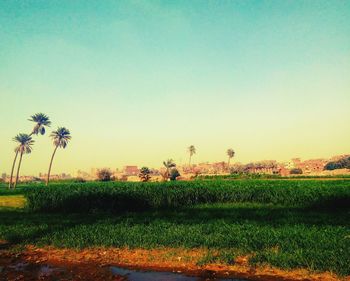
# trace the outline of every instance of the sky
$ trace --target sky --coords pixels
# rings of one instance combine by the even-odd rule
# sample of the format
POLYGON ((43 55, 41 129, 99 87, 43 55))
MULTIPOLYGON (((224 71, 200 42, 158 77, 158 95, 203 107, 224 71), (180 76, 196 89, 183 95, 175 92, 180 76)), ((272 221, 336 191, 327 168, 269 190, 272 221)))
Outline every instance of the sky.
POLYGON ((293 157, 310 158, 325 158, 350 152, 350 1, 248 1, 122 1, 12 1, 0 0, 0 171, 9 173, 15 152, 13 138, 18 132, 30 133, 34 125, 27 120, 33 113, 42 112, 50 116, 52 125, 45 136, 34 136, 35 143, 32 154, 23 156, 22 174, 36 174, 46 172, 54 147, 48 133, 61 125, 71 130, 72 139, 66 148, 57 150, 53 165, 52 173, 107 167, 120 168, 125 165, 159 167, 164 159, 172 158, 179 164, 188 162, 186 147, 193 144, 198 150, 192 162, 210 162, 226 160, 226 150, 231 147, 237 152, 234 161, 243 163, 266 159, 285 161, 293 157))

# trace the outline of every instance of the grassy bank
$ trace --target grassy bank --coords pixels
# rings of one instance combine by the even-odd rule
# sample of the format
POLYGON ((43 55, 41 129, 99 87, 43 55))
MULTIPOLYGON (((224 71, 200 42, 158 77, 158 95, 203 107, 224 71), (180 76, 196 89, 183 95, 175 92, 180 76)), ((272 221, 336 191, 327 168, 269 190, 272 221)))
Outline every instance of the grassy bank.
MULTIPOLYGON (((161 247, 192 248, 208 248, 210 253, 200 263, 213 262, 232 263, 235 257, 243 255, 250 255, 250 264, 255 265, 268 264, 282 268, 305 268, 318 271, 331 271, 343 275, 350 275, 350 206, 337 203, 348 199, 350 186, 347 182, 339 181, 326 182, 313 180, 312 184, 304 181, 294 182, 284 185, 278 181, 242 181, 229 186, 222 182, 209 186, 184 187, 181 182, 165 187, 170 189, 176 187, 195 189, 201 189, 226 194, 227 190, 245 191, 246 201, 226 203, 210 203, 189 205, 184 204, 175 208, 145 210, 141 212, 124 212, 119 214, 95 211, 88 214, 31 212, 28 210, 16 208, 0 208, 0 238, 13 243, 44 245, 53 245, 58 247, 83 248, 96 246, 142 248, 151 249, 161 247), (264 196, 262 189, 267 189, 268 198, 264 196), (332 208, 340 204, 341 208, 332 208)), ((55 186, 58 192, 78 192, 79 196, 83 196, 79 189, 88 192, 97 188, 90 184, 83 188, 79 185, 69 186, 55 186)), ((106 189, 121 188, 114 183, 98 186, 106 189)), ((127 191, 135 185, 122 185, 127 191)), ((78 199, 73 202, 78 205, 86 202, 78 199)), ((155 191, 159 191, 157 185, 151 185, 155 191)), ((136 185, 142 190, 145 185, 136 185)), ((47 194, 58 194, 47 191, 47 194)))

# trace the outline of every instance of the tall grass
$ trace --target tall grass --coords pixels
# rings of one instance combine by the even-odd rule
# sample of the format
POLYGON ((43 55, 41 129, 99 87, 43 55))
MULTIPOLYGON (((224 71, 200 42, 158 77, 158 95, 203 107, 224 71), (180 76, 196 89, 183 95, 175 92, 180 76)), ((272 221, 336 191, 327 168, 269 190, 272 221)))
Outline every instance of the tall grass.
POLYGON ((60 184, 50 187, 38 187, 26 189, 27 206, 29 210, 51 212, 80 212, 103 211, 117 212, 122 211, 143 211, 151 209, 159 209, 185 207, 203 203, 216 203, 239 202, 264 203, 294 206, 328 208, 342 208, 350 205, 350 181, 344 180, 322 181, 309 180, 295 181, 277 180, 273 181, 265 180, 244 180, 230 181, 214 180, 212 181, 202 181, 166 183, 127 183, 119 182, 103 183, 99 182, 67 184, 60 184))

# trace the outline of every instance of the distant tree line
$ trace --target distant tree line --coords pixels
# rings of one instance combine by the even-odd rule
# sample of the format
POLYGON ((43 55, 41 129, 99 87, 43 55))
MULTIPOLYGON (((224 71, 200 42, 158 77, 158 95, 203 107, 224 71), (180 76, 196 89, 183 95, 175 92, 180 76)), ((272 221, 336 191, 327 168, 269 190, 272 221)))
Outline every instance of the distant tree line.
POLYGON ((343 169, 350 169, 350 156, 346 157, 345 157, 336 161, 332 161, 327 163, 324 168, 324 170, 328 170, 343 169))

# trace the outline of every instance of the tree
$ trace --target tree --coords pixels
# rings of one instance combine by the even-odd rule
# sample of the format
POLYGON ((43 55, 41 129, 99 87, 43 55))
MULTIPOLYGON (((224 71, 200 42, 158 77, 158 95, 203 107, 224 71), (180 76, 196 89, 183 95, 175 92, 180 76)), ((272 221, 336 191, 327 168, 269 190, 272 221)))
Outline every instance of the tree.
POLYGON ((51 123, 48 116, 42 113, 37 113, 33 115, 28 120, 36 123, 30 135, 30 136, 33 134, 38 135, 39 133, 42 135, 46 134, 45 133, 45 126, 50 127, 51 123))
POLYGON ((166 170, 165 174, 164 174, 161 176, 165 179, 163 180, 168 180, 170 176, 170 169, 175 168, 176 166, 176 165, 172 159, 167 159, 169 160, 163 161, 163 165, 165 166, 166 170))
POLYGON ((231 158, 233 158, 235 154, 234 150, 231 148, 229 149, 227 149, 228 161, 227 165, 229 170, 230 167, 230 162, 231 158))
MULTIPOLYGON (((51 121, 50 121, 48 116, 42 113, 37 113, 33 115, 28 120, 36 123, 32 131, 29 135, 30 136, 34 134, 36 134, 36 135, 40 132, 41 136, 45 134, 45 126, 49 126, 48 127, 51 125, 51 121)), ((18 154, 17 152, 16 154, 13 163, 11 171, 10 179, 9 183, 9 187, 10 189, 12 185, 13 173, 17 158, 18 154)))
POLYGON ((177 177, 181 176, 180 175, 180 174, 176 168, 174 167, 172 168, 171 168, 169 177, 171 181, 176 181, 177 177))
POLYGON ((52 132, 50 136, 53 140, 53 145, 54 143, 55 148, 52 155, 51 159, 47 176, 46 185, 47 186, 49 182, 51 169, 53 160, 57 149, 58 147, 65 148, 66 148, 68 142, 71 138, 70 131, 64 127, 58 127, 58 129, 57 130, 52 132))
POLYGON ((97 172, 97 176, 100 181, 110 181, 112 177, 112 173, 110 169, 106 168, 102 168, 104 169, 99 169, 97 172))
POLYGON ((142 167, 140 170, 139 177, 142 182, 148 182, 150 180, 151 176, 150 177, 151 173, 151 170, 147 167, 142 167))
POLYGON ((189 166, 191 166, 191 162, 192 156, 196 153, 196 149, 194 145, 192 145, 188 147, 188 152, 190 156, 189 157, 189 166))
MULTIPOLYGON (((16 188, 18 182, 20 169, 21 165, 22 159, 23 154, 27 154, 31 153, 32 149, 32 145, 34 144, 34 140, 27 134, 19 134, 15 136, 13 140, 19 144, 15 149, 16 155, 13 164, 11 174, 12 175, 13 171, 17 157, 18 153, 20 154, 19 164, 18 164, 16 177, 14 185, 14 188, 16 188)), ((11 177, 10 180, 10 186, 9 184, 10 188, 12 184, 12 176, 11 177)))

